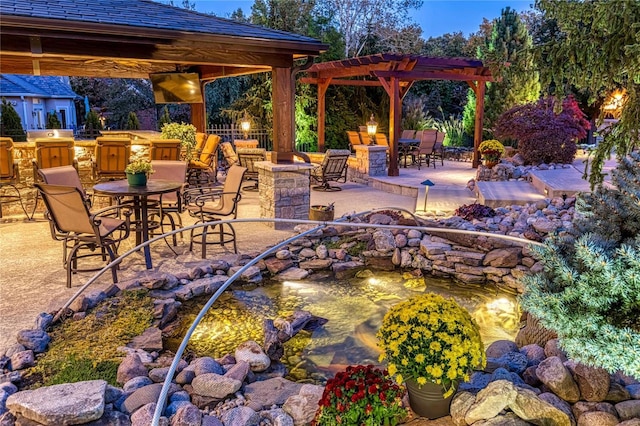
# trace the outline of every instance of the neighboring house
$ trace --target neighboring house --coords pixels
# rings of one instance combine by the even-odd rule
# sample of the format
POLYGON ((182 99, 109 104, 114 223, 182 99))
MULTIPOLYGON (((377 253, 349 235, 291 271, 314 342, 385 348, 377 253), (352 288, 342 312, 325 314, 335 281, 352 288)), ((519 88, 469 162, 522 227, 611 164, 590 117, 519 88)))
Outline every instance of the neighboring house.
POLYGON ((0 97, 5 98, 11 103, 21 119, 24 130, 46 129, 47 113, 56 112, 63 129, 76 129, 78 124, 74 99, 82 99, 72 89, 68 77, 20 75, 12 74, 0 74, 0 97))

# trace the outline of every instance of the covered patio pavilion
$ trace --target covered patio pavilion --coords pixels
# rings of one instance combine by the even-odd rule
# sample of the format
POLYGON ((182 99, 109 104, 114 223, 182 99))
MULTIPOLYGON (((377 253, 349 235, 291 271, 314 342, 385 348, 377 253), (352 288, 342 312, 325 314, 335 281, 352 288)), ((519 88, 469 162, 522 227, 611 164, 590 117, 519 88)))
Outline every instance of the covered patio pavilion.
POLYGON ((475 169, 479 165, 478 147, 482 140, 482 136, 486 82, 494 80, 489 69, 478 59, 454 58, 438 58, 404 54, 385 53, 314 64, 307 71, 311 76, 300 81, 318 85, 318 146, 320 151, 324 151, 325 138, 325 94, 329 85, 382 86, 390 98, 389 134, 390 146, 388 176, 399 176, 398 161, 398 140, 401 129, 402 101, 415 81, 436 79, 460 81, 466 81, 475 93, 476 99, 474 139, 474 155, 472 165, 475 169), (364 77, 372 77, 372 79, 351 79, 351 77, 364 77))
MULTIPOLYGON (((88 0, 1 0, 0 8, 0 73, 18 74, 122 78, 149 78, 149 74, 163 72, 197 72, 202 84, 219 78, 271 71, 273 82, 273 143, 275 154, 271 161, 287 163, 293 161, 294 127, 294 75, 298 70, 293 61, 304 58, 308 63, 328 47, 316 39, 221 18, 147 0, 104 0, 98 3, 88 0)), ((191 121, 199 131, 205 130, 205 111, 203 103, 191 104, 191 121)))

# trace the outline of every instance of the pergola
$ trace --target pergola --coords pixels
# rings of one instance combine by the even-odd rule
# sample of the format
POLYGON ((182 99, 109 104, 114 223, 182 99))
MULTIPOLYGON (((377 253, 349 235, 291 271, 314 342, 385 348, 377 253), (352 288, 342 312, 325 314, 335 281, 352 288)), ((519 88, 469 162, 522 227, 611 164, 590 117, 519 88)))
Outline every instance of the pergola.
POLYGON ((440 79, 445 80, 466 81, 475 92, 476 100, 473 167, 477 167, 479 163, 477 150, 482 138, 484 107, 484 98, 487 81, 493 81, 490 70, 480 60, 461 58, 444 58, 426 57, 414 55, 385 53, 315 64, 307 70, 311 77, 302 78, 302 82, 318 85, 318 142, 319 150, 323 151, 325 142, 325 94, 329 85, 382 86, 390 97, 389 136, 390 144, 390 162, 388 172, 388 176, 398 176, 398 140, 401 129, 402 100, 415 81, 440 79), (371 77, 374 79, 359 80, 350 78, 364 76, 371 77))
MULTIPOLYGON (((294 131, 294 75, 298 70, 294 65, 294 60, 315 57, 328 47, 312 38, 238 22, 171 6, 149 0, 65 0, 0 0, 0 72, 19 74, 125 78, 149 78, 150 73, 165 72, 198 72, 202 84, 219 78, 271 71, 273 79, 273 116, 274 162, 290 162, 293 158, 294 131)), ((192 122, 200 132, 205 130, 205 104, 191 104, 192 122)))

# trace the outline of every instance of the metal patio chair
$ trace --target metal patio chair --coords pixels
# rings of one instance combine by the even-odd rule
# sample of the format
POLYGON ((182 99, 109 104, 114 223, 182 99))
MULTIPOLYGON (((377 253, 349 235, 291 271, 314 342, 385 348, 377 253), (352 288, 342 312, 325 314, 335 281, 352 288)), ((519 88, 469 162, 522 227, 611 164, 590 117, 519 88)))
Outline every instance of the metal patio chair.
POLYGON ((347 165, 348 159, 351 153, 349 150, 344 150, 328 149, 321 164, 312 169, 311 172, 310 177, 320 185, 312 186, 312 189, 318 191, 340 191, 343 189, 338 186, 332 186, 329 182, 346 182, 348 163, 347 165))

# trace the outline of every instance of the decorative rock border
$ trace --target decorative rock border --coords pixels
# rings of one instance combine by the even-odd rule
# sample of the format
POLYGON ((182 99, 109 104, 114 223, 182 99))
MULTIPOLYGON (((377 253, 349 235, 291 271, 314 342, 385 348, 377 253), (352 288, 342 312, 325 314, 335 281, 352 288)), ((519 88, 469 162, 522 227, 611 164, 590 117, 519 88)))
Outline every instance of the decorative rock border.
MULTIPOLYGON (((162 349, 161 330, 171 327, 182 301, 204 294, 213 294, 232 275, 250 260, 252 256, 230 255, 197 267, 186 273, 149 276, 114 285, 105 292, 97 292, 77 298, 70 308, 77 319, 101 301, 126 289, 146 288, 154 299, 154 326, 123 349, 129 353, 120 367, 118 377, 123 389, 111 387, 100 381, 62 385, 20 392, 15 384, 20 382, 22 369, 33 365, 34 354, 45 351, 49 340, 46 330, 51 325, 52 315, 40 314, 33 329, 18 333, 18 343, 5 351, 0 358, 0 424, 10 424, 16 414, 37 421, 47 419, 49 406, 29 403, 35 399, 51 401, 52 409, 71 418, 81 415, 104 424, 127 424, 125 418, 135 425, 148 425, 160 388, 172 359, 156 355, 162 349), (60 392, 82 395, 102 395, 97 404, 103 411, 90 409, 95 404, 73 405, 71 397, 55 403, 60 392)), ((285 249, 247 269, 239 280, 258 284, 266 274, 280 280, 305 279, 310 273, 329 269, 339 278, 347 278, 362 269, 412 269, 417 273, 453 277, 464 282, 483 283, 519 290, 518 277, 541 268, 527 248, 485 236, 427 234, 415 229, 396 229, 357 228, 347 224, 318 230, 313 236, 300 239, 285 249), (357 256, 348 253, 358 242, 367 247, 357 256), (336 242, 349 238, 338 248, 327 248, 326 241, 336 242)), ((202 358, 182 364, 165 414, 171 417, 171 425, 227 424, 241 425, 262 424, 305 424, 312 418, 323 389, 319 386, 299 384, 283 379, 286 369, 278 362, 265 366, 268 358, 254 341, 248 344, 249 350, 241 350, 217 360, 202 358), (278 396, 277 401, 256 395, 278 396), (203 370, 198 367, 202 363, 210 366, 203 370)), ((554 199, 528 206, 499 209, 496 217, 468 222, 455 217, 438 222, 422 222, 427 226, 488 231, 539 239, 552 232, 569 232, 574 199, 554 199)), ((392 212, 369 215, 368 224, 415 225, 414 219, 406 219, 392 212)), ((311 225, 299 225, 298 231, 306 230, 311 225)))

